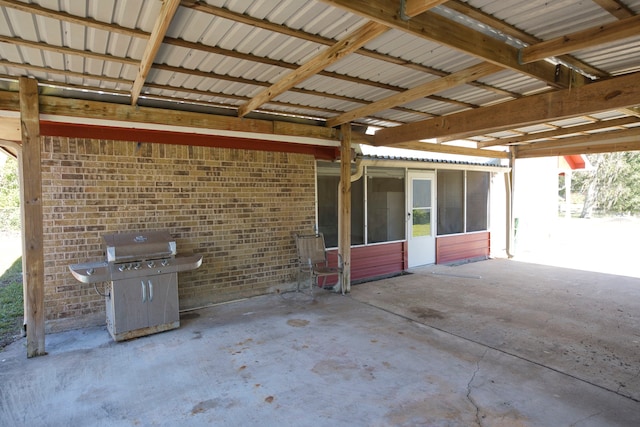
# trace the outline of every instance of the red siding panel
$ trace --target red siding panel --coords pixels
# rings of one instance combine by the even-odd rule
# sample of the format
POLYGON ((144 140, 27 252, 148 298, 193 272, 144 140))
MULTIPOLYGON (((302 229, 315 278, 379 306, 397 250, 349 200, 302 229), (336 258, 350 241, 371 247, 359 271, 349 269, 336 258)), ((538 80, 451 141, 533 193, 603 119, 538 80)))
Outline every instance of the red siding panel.
MULTIPOLYGON (((406 242, 393 242, 391 243, 351 248, 351 281, 356 282, 394 274, 400 273, 406 269, 406 242)), ((328 257, 330 265, 337 265, 337 249, 328 251, 328 257)), ((328 285, 336 283, 337 278, 330 278, 326 281, 328 285)))
POLYGON ((436 240, 436 264, 444 264, 458 261, 482 258, 488 258, 490 251, 490 232, 477 233, 437 237, 436 240))

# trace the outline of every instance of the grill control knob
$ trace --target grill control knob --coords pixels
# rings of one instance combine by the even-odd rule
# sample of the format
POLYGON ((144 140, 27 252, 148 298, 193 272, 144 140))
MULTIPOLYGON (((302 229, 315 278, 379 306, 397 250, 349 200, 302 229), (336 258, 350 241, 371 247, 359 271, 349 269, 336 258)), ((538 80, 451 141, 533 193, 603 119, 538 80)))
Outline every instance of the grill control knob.
POLYGON ((153 261, 149 261, 147 265, 148 265, 149 268, 153 268, 155 266, 155 262, 153 261))
POLYGON ((165 259, 163 261, 162 259, 161 265, 163 266, 167 266, 169 264, 169 260, 165 259))
POLYGON ((136 270, 140 269, 141 265, 141 263, 140 262, 136 262, 133 266, 134 269, 136 270))
POLYGON ((125 270, 126 266, 123 264, 122 264, 118 266, 118 270, 121 272, 125 270))
POLYGON ((88 270, 87 268, 86 274, 90 276, 91 275, 93 275, 95 271, 94 268, 89 268, 88 270))

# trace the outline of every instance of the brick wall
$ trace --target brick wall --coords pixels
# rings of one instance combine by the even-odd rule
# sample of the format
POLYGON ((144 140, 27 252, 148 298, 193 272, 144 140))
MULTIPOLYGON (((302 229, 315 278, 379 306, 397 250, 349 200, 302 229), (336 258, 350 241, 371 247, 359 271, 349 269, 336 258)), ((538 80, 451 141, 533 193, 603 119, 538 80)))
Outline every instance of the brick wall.
POLYGON ((179 253, 199 253, 203 255, 203 265, 197 270, 179 274, 179 293, 181 310, 290 288, 294 283, 295 247, 292 233, 311 230, 315 221, 315 160, 310 155, 187 146, 55 137, 44 137, 42 154, 45 270, 45 305, 48 332, 105 323, 104 300, 95 292, 94 286, 77 282, 68 270, 68 264, 103 259, 102 235, 122 231, 168 229, 176 239, 179 253))

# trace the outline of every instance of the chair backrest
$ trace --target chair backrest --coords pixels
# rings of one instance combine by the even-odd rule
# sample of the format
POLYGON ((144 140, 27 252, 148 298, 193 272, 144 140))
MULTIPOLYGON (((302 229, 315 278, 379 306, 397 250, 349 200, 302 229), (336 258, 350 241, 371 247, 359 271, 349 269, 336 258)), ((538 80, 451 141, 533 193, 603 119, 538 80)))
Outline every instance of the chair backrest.
POLYGON ((322 233, 317 234, 307 235, 296 235, 296 244, 300 263, 304 265, 310 262, 314 265, 327 262, 324 238, 322 233))

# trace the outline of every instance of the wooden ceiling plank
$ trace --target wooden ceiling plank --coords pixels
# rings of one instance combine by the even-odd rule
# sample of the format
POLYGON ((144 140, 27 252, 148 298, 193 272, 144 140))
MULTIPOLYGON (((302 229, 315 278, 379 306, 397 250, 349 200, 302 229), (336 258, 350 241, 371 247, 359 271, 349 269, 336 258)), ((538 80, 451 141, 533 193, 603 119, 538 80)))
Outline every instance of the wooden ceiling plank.
POLYGON ((630 9, 622 2, 618 0, 593 0, 593 1, 612 15, 619 19, 624 19, 629 17, 634 16, 634 12, 630 9))
POLYGON ((597 122, 581 125, 559 128, 549 131, 538 132, 525 134, 519 136, 507 138, 500 138, 492 141, 480 142, 476 143, 478 148, 484 148, 492 146, 516 144, 534 140, 552 138, 569 134, 586 132, 605 128, 622 127, 631 124, 638 123, 640 120, 635 117, 623 117, 625 118, 597 121, 597 122))
POLYGON ((397 127, 378 130, 374 139, 380 145, 396 145, 401 142, 433 138, 448 137, 464 138, 464 137, 504 130, 566 118, 632 106, 636 105, 640 95, 640 72, 596 82, 579 88, 574 88, 534 95, 499 104, 413 123, 397 127))
POLYGON ((401 3, 401 9, 400 13, 406 17, 410 18, 418 15, 425 12, 430 9, 434 7, 438 6, 446 2, 448 0, 403 0, 401 3))
POLYGON ((136 105, 141 91, 148 74, 153 64, 156 55, 161 45, 166 32, 177 9, 180 4, 180 0, 163 0, 161 9, 155 23, 149 39, 144 50, 137 75, 134 81, 131 93, 131 104, 136 105))
POLYGON ((525 64, 544 59, 557 56, 626 38, 640 35, 640 14, 626 19, 594 27, 535 44, 521 49, 520 54, 521 62, 525 64))
POLYGON ((326 3, 415 36, 427 39, 495 64, 538 79, 551 86, 559 88, 576 87, 587 83, 586 77, 561 65, 557 66, 543 61, 539 61, 528 64, 521 64, 518 59, 519 49, 430 11, 418 15, 407 21, 403 21, 398 15, 399 5, 400 0, 320 0, 326 3))
POLYGON ((238 113, 239 117, 243 117, 251 111, 288 90, 300 82, 306 80, 331 64, 340 60, 351 53, 355 51, 365 44, 388 30, 387 26, 374 22, 369 22, 356 30, 346 37, 329 48, 322 51, 320 53, 297 69, 289 73, 270 87, 258 94, 250 101, 239 108, 238 113))
POLYGON ((425 83, 416 87, 350 111, 333 118, 327 120, 327 126, 332 127, 387 109, 410 102, 417 99, 434 94, 482 77, 501 71, 502 68, 490 63, 483 62, 439 79, 425 83))
POLYGON ((0 7, 6 7, 18 10, 27 13, 81 25, 102 30, 139 38, 149 38, 149 33, 141 30, 128 28, 115 24, 110 24, 98 21, 90 18, 76 16, 65 12, 52 10, 35 4, 30 4, 15 0, 0 0, 0 7))

